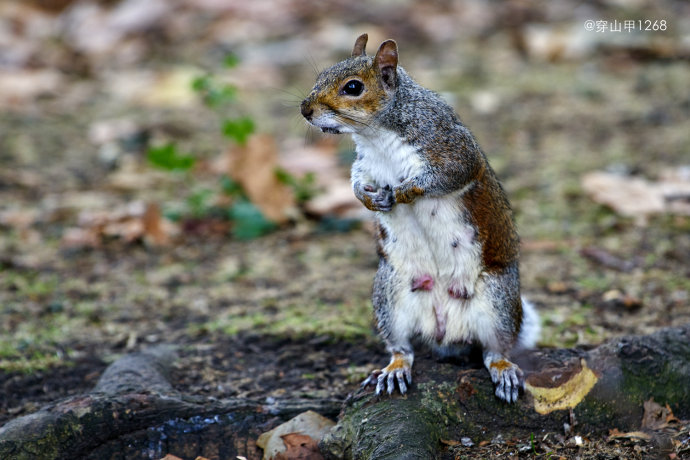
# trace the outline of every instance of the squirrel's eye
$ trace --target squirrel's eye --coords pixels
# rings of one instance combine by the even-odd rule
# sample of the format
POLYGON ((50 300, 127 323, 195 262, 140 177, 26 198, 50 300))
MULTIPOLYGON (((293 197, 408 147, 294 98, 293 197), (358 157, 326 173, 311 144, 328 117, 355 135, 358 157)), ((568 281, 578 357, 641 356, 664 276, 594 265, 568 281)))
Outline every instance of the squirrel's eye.
POLYGON ((343 93, 352 96, 359 96, 362 92, 364 88, 363 83, 357 80, 349 80, 345 85, 342 90, 343 93))

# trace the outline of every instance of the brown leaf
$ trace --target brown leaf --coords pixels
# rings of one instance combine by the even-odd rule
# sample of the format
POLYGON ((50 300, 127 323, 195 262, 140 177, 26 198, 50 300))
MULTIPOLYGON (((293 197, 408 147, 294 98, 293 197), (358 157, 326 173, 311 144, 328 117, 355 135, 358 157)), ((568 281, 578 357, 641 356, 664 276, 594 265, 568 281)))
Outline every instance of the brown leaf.
POLYGON ((667 212, 685 215, 690 215, 690 208, 687 204, 687 200, 690 195, 690 178, 682 170, 676 174, 666 173, 659 182, 654 182, 641 178, 602 172, 594 172, 586 174, 582 179, 582 185, 585 191, 597 202, 609 206, 621 215, 633 217, 640 223, 645 223, 647 216, 667 212))
POLYGON ((278 165, 277 147, 274 138, 268 135, 252 135, 245 146, 235 146, 228 150, 229 164, 229 176, 241 185, 252 203, 260 209, 266 218, 278 223, 285 223, 288 218, 286 211, 295 205, 295 200, 291 189, 279 181, 276 172, 278 165))
POLYGON ((601 298, 603 307, 612 307, 621 308, 627 311, 633 311, 643 307, 642 301, 629 295, 623 293, 615 288, 604 293, 601 298))
POLYGON ((673 423, 678 423, 679 421, 674 415, 670 407, 667 404, 664 408, 652 399, 644 402, 644 412, 641 425, 641 430, 659 430, 667 427, 673 423))
POLYGON ((336 179, 320 194, 309 201, 306 205, 306 209, 310 214, 318 216, 335 215, 342 217, 359 218, 364 219, 371 215, 361 203, 355 198, 350 182, 345 179, 336 179))
POLYGON ((287 449, 283 452, 279 453, 274 456, 274 460, 324 460, 319 450, 317 441, 310 437, 310 436, 298 433, 289 433, 281 436, 281 437, 287 449))
POLYGON ((440 439, 440 442, 445 445, 451 446, 451 447, 460 445, 463 444, 459 441, 452 440, 448 440, 440 439))
POLYGON ((163 219, 158 205, 154 203, 148 203, 142 217, 144 238, 151 244, 158 246, 162 246, 167 245, 170 241, 170 228, 166 225, 167 221, 163 219))
POLYGON ((177 233, 177 227, 171 222, 163 218, 157 205, 134 201, 122 207, 110 210, 83 211, 78 217, 79 228, 67 229, 63 235, 62 242, 63 246, 72 248, 87 247, 99 247, 105 237, 116 238, 128 243, 143 240, 149 244, 156 245, 164 245, 169 244, 171 237, 177 233))
POLYGON ((0 76, 0 105, 19 105, 35 99, 40 96, 55 94, 59 93, 64 84, 63 76, 59 72, 52 70, 19 70, 11 72, 3 72, 0 76))
POLYGON ((172 454, 167 454, 166 456, 160 459, 161 460, 183 460, 183 459, 172 454))
POLYGON ((306 147, 301 143, 288 143, 282 148, 283 152, 279 161, 282 168, 297 177, 301 177, 307 173, 314 173, 320 193, 307 202, 305 207, 308 213, 318 216, 335 215, 340 217, 365 219, 372 214, 357 200, 353 193, 347 169, 339 165, 337 145, 329 137, 317 143, 306 147))
MULTIPOLYGON (((305 441, 309 445, 306 439, 293 437, 292 435, 297 434, 311 438, 315 443, 319 440, 334 426, 334 422, 312 411, 307 411, 282 424, 270 431, 262 434, 256 441, 257 445, 264 450, 264 460, 286 458, 302 458, 300 457, 279 457, 285 454, 285 448, 290 442, 290 445, 297 444, 301 447, 301 441, 305 441), (283 437, 287 435, 287 439, 283 437)), ((322 458, 320 457, 303 457, 306 458, 322 458)))
POLYGON ((667 424, 676 423, 681 423, 680 419, 674 416, 670 407, 667 403, 665 407, 667 410, 666 422, 667 424))
POLYGON ((635 267, 635 263, 630 260, 624 260, 602 248, 589 246, 581 249, 580 254, 596 263, 608 268, 623 272, 629 272, 635 267))
POLYGON ((85 229, 83 228, 67 228, 63 233, 61 241, 61 245, 65 248, 94 248, 99 247, 101 243, 101 239, 97 231, 92 228, 85 229))
POLYGON ((39 214, 38 209, 14 208, 9 210, 0 211, 0 225, 1 225, 20 230, 29 228, 38 220, 39 214))
POLYGON ((647 433, 641 431, 621 432, 616 428, 609 430, 609 440, 614 439, 640 439, 648 441, 652 439, 651 435, 647 433))

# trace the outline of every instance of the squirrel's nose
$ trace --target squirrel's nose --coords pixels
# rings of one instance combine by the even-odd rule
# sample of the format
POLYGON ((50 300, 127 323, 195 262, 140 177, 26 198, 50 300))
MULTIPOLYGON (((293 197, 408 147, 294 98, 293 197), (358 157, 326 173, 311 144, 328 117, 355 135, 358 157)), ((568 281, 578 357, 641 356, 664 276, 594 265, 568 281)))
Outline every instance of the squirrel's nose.
POLYGON ((314 112, 313 108, 310 107, 306 102, 307 101, 303 101, 301 105, 301 113, 306 119, 310 120, 314 112))

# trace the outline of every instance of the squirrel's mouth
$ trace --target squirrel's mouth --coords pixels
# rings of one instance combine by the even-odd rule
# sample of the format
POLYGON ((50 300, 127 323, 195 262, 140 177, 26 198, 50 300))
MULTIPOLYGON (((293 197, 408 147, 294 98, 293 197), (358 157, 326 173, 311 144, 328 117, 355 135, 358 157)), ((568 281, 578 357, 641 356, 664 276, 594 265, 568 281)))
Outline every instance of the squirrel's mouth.
POLYGON ((321 127, 322 132, 324 133, 339 134, 341 133, 339 129, 338 128, 330 127, 321 127))

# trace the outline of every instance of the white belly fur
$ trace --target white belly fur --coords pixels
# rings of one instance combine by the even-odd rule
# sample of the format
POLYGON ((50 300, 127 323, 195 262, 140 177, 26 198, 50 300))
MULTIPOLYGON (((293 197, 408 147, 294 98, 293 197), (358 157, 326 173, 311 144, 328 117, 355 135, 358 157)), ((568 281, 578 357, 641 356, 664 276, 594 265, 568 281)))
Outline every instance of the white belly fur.
MULTIPOLYGON (((477 341, 485 346, 495 344, 494 325, 498 323, 492 306, 484 292, 484 283, 481 277, 481 247, 475 236, 475 229, 463 219, 464 211, 461 198, 464 189, 436 198, 421 197, 409 204, 396 204, 391 212, 376 214, 388 234, 384 249, 395 272, 391 318, 395 332, 412 337, 418 334, 430 342, 439 340, 439 322, 445 318, 445 330, 439 344, 477 341), (412 279, 427 274, 435 281, 431 291, 411 291, 412 279), (469 299, 457 299, 450 296, 447 290, 453 285, 468 292, 469 299)), ((406 144, 393 133, 385 132, 374 137, 354 136, 358 153, 358 167, 369 176, 365 178, 378 186, 396 185, 422 171, 423 161, 414 148, 406 144)))

